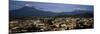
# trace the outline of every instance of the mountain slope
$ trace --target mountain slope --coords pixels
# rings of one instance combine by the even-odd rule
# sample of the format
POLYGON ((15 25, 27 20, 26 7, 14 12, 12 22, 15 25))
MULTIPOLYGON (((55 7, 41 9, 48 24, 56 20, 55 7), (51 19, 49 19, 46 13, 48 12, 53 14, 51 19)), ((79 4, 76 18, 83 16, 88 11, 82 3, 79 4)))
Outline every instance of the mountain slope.
POLYGON ((25 5, 25 7, 15 10, 11 10, 9 14, 11 15, 9 16, 52 16, 56 13, 54 13, 45 11, 36 9, 32 7, 26 7, 25 5), (52 15, 52 14, 53 14, 53 15, 52 15))
POLYGON ((72 15, 77 16, 93 16, 93 11, 81 10, 75 10, 71 12, 67 12, 55 13, 49 11, 45 11, 37 9, 33 7, 29 7, 25 6, 25 7, 15 10, 10 10, 9 15, 12 16, 18 17, 16 16, 20 17, 31 16, 50 16, 48 17, 53 16, 63 16, 61 15, 67 16, 71 16, 69 15, 74 16, 72 15))

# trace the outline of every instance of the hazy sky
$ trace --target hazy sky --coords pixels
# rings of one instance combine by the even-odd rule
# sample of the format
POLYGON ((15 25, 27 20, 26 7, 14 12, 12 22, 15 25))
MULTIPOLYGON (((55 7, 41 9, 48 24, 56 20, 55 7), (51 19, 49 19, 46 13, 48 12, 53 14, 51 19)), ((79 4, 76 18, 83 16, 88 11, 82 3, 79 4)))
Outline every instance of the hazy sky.
POLYGON ((30 7, 34 7, 38 9, 47 11, 58 12, 70 12, 76 10, 86 10, 93 11, 93 6, 91 5, 80 5, 68 4, 64 4, 52 3, 47 3, 39 2, 35 2, 23 1, 14 1, 10 0, 10 7, 9 5, 11 11, 12 10, 19 9, 26 6, 30 7))

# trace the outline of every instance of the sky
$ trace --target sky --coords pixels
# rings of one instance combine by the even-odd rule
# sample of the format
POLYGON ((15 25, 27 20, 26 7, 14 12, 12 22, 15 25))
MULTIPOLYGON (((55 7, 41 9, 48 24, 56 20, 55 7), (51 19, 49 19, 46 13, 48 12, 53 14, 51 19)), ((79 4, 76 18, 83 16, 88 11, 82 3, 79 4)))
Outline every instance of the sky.
POLYGON ((76 10, 84 10, 93 11, 93 6, 91 5, 82 5, 70 4, 57 3, 46 3, 40 2, 36 2, 32 1, 34 2, 26 1, 20 1, 10 0, 9 5, 10 10, 14 10, 22 8, 26 6, 29 7, 35 7, 36 9, 48 11, 55 12, 70 12, 76 10))

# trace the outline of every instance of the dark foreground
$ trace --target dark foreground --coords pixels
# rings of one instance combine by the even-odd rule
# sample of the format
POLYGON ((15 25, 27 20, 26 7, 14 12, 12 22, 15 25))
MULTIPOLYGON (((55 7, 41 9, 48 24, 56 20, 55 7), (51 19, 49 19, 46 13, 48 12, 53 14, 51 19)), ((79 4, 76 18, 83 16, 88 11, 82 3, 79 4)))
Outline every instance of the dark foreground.
POLYGON ((31 32, 38 32, 51 31, 57 31, 66 30, 79 29, 84 29, 93 28, 94 24, 93 20, 94 22, 94 19, 92 18, 85 18, 81 17, 83 18, 76 17, 78 18, 67 17, 65 18, 38 18, 28 19, 24 19, 20 20, 22 19, 18 20, 10 20, 9 27, 9 33, 18 33, 31 32))

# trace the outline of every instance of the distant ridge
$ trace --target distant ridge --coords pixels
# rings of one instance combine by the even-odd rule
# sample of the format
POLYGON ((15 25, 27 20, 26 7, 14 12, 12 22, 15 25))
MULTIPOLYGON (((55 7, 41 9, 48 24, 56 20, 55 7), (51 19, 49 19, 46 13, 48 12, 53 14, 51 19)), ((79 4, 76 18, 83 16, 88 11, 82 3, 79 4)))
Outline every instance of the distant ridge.
POLYGON ((12 16, 19 17, 32 16, 50 16, 48 17, 54 16, 58 16, 67 15, 65 16, 70 15, 79 15, 79 16, 87 14, 89 17, 89 15, 93 15, 93 11, 81 10, 75 10, 71 12, 67 12, 55 13, 47 11, 40 10, 33 7, 29 7, 25 6, 25 7, 18 9, 14 10, 10 10, 9 15, 12 16))

